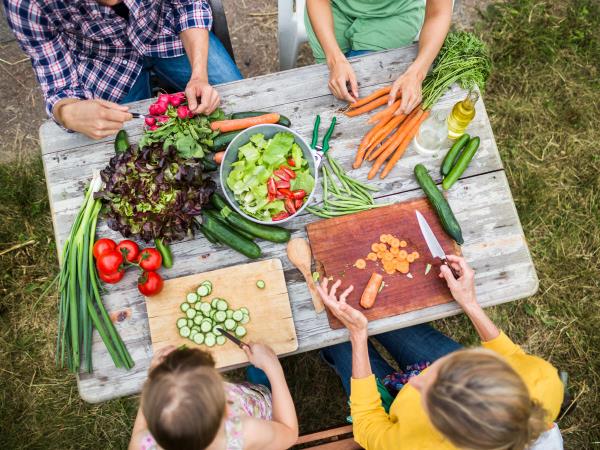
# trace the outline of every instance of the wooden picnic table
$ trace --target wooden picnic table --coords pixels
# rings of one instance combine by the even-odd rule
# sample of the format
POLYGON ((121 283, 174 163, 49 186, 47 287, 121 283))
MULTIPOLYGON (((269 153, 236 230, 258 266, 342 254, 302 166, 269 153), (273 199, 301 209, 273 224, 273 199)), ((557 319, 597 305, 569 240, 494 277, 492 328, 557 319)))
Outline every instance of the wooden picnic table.
MULTIPOLYGON (((470 166, 448 195, 449 202, 462 228, 465 241, 461 251, 476 271, 476 287, 480 303, 484 306, 496 305, 532 295, 538 289, 538 280, 513 200, 483 101, 477 103, 477 114, 467 132, 481 137, 481 147, 470 166)), ((268 110, 276 111, 289 117, 295 130, 309 141, 316 113, 322 115, 322 132, 334 115, 339 122, 332 137, 330 153, 349 171, 358 143, 369 127, 362 118, 348 118, 337 110, 345 105, 333 97, 327 87, 328 71, 325 65, 314 65, 218 86, 225 111, 268 110)), ((145 301, 137 291, 134 271, 130 271, 121 283, 108 287, 103 299, 107 308, 114 316, 117 328, 135 362, 133 370, 116 369, 97 333, 93 345, 93 374, 83 373, 78 376, 79 395, 86 401, 97 402, 139 392, 145 379, 152 353, 145 301)), ((59 254, 83 198, 84 187, 91 178, 92 171, 104 168, 113 154, 113 138, 93 142, 79 134, 67 133, 48 120, 40 129, 41 145, 57 246, 59 254)), ((260 241, 264 258, 280 258, 283 264, 299 345, 297 354, 348 340, 347 330, 331 330, 324 312, 317 316, 303 278, 287 259, 285 245, 260 241)), ((246 257, 226 247, 215 247, 197 233, 195 239, 172 244, 175 262, 171 269, 161 271, 165 278, 173 278, 247 262, 246 257)), ((416 57, 417 47, 413 45, 405 48, 375 53, 350 60, 359 80, 361 96, 393 81, 416 57)), ((437 180, 443 152, 436 157, 419 156, 412 145, 386 179, 375 179, 371 182, 381 190, 374 197, 387 201, 402 201, 423 195, 412 174, 413 166, 422 162, 437 180)), ((368 325, 371 335, 461 313, 460 307, 454 302, 375 321, 368 325)), ((457 87, 447 93, 433 109, 448 111, 456 101, 464 98, 465 92, 457 87)), ((305 225, 318 219, 307 213, 287 225, 294 230, 293 237, 306 237, 305 225)), ((142 133, 142 121, 134 120, 125 126, 134 143, 142 133)), ((104 222, 99 222, 98 235, 119 239, 120 235, 108 229, 104 222)), ((362 168, 352 171, 352 176, 365 181, 370 164, 364 164, 362 168)), ((151 100, 131 104, 133 111, 145 112, 151 100)))

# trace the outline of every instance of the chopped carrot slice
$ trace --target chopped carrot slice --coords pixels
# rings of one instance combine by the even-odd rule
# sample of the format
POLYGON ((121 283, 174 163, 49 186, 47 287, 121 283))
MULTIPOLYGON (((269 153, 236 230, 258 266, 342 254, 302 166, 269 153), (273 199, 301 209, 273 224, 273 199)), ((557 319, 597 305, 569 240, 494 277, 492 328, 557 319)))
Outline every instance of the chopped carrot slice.
POLYGON ((371 246, 371 250, 374 252, 378 252, 379 250, 379 244, 377 243, 373 243, 371 246))
POLYGON ((388 239, 387 234, 382 234, 380 237, 380 242, 383 243, 387 243, 388 239))
POLYGON ((406 241, 402 240, 401 242, 400 240, 400 247, 404 248, 404 247, 408 246, 407 245, 406 241))
POLYGON ((354 266, 359 269, 363 269, 366 268, 366 261, 363 259, 359 259, 355 262, 354 266))
POLYGON ((379 251, 387 251, 387 245, 385 243, 381 243, 380 245, 379 243, 379 251))
POLYGON ((407 255, 406 260, 409 264, 410 263, 414 262, 415 259, 413 255, 411 254, 409 255, 407 255))
POLYGON ((377 259, 377 254, 372 252, 367 255, 367 259, 372 261, 376 261, 378 258, 377 259))
POLYGON ((385 269, 385 272, 390 275, 393 275, 395 273, 395 269, 393 268, 388 268, 390 269, 385 269))
POLYGON ((393 260, 393 255, 390 253, 388 252, 384 254, 383 259, 385 261, 389 261, 393 260))
POLYGON ((392 238, 391 242, 390 240, 390 245, 393 247, 398 248, 400 246, 400 242, 399 239, 395 238, 392 238))
POLYGON ((379 259, 383 259, 383 257, 385 253, 386 252, 380 251, 379 250, 376 254, 377 258, 379 259))
POLYGON ((400 250, 399 249, 398 247, 392 247, 390 250, 390 252, 391 254, 396 256, 398 255, 400 250))
POLYGON ((402 260, 404 260, 406 259, 408 255, 406 251, 405 250, 401 250, 400 252, 399 250, 398 258, 402 260))
POLYGON ((401 273, 405 274, 409 272, 409 263, 405 261, 404 261, 400 263, 398 269, 401 273))
POLYGON ((412 254, 415 260, 419 258, 420 256, 418 252, 414 251, 412 254))

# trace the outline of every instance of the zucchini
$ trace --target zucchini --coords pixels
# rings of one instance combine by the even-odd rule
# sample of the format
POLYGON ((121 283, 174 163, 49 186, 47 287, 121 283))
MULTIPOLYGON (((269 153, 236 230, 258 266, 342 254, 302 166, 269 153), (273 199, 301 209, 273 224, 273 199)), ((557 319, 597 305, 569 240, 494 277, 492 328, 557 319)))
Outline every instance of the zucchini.
POLYGON ((171 268, 173 265, 173 260, 172 253, 168 244, 161 239, 155 239, 155 245, 162 257, 162 265, 166 268, 171 268))
POLYGON ((444 179, 442 184, 443 190, 448 190, 458 179, 464 172, 473 158, 479 147, 480 141, 479 137, 473 137, 468 143, 449 173, 444 179))
MULTIPOLYGON (((212 146, 214 150, 219 150, 223 148, 228 146, 231 141, 243 130, 238 130, 219 134, 213 140, 213 146, 212 146)), ((216 163, 212 162, 216 165, 216 163)))
POLYGON ((122 128, 117 134, 115 138, 114 145, 114 149, 116 154, 121 154, 128 150, 130 146, 127 132, 122 128))
POLYGON ((414 174, 419 184, 427 196, 430 202, 434 208, 446 233, 456 241, 460 245, 464 244, 461 228, 444 196, 439 190, 426 169, 422 164, 417 164, 414 169, 414 174))
POLYGON ((257 244, 233 232, 228 228, 225 227, 215 219, 208 215, 204 212, 202 216, 204 220, 204 224, 209 232, 217 237, 221 242, 225 242, 231 248, 252 259, 258 259, 261 255, 261 251, 257 244))
POLYGON ((443 161, 441 168, 441 176, 445 177, 449 174, 451 170, 458 158, 462 149, 463 149, 469 140, 469 135, 465 133, 458 138, 454 143, 446 155, 443 161))
MULTIPOLYGON (((269 112, 255 111, 249 111, 245 112, 239 112, 231 114, 231 119, 240 119, 259 116, 267 114, 271 114, 269 112)), ((284 126, 289 128, 291 125, 291 121, 287 117, 280 114, 280 118, 277 124, 284 126)))
POLYGON ((203 171, 206 172, 210 172, 215 171, 218 169, 219 165, 212 159, 208 157, 204 156, 205 157, 201 158, 201 163, 203 167, 203 171))
POLYGON ((218 221, 224 226, 230 229, 231 231, 236 233, 245 238, 253 241, 256 237, 249 233, 242 230, 237 229, 231 226, 224 217, 215 211, 209 210, 205 210, 206 214, 211 215, 214 219, 218 221))

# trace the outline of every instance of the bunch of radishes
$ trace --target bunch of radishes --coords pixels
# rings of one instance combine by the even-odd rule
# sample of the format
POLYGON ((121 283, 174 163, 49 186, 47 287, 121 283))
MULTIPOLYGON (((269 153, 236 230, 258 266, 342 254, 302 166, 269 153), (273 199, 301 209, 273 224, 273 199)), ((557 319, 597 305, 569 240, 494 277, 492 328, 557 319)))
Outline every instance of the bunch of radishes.
POLYGON ((145 116, 145 123, 150 131, 154 131, 161 125, 166 122, 172 117, 176 116, 181 119, 191 119, 195 114, 189 109, 185 95, 182 91, 177 93, 171 94, 163 93, 159 95, 156 102, 150 105, 148 110, 149 116, 145 116))

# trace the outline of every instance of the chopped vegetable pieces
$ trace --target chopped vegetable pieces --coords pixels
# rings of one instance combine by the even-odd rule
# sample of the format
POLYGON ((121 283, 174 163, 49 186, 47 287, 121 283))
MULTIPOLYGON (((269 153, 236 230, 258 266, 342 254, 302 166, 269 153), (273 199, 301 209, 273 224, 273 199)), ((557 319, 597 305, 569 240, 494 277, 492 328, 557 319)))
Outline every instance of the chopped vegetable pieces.
MULTIPOLYGON (((366 260, 376 262, 381 262, 382 268, 388 275, 392 275, 398 272, 404 274, 408 274, 410 269, 410 264, 419 259, 419 253, 415 251, 410 253, 403 249, 408 246, 407 242, 398 238, 391 234, 381 234, 378 242, 372 243, 370 247, 371 252, 366 255, 366 260)), ((367 268, 367 261, 359 257, 353 265, 360 270, 367 268)))

